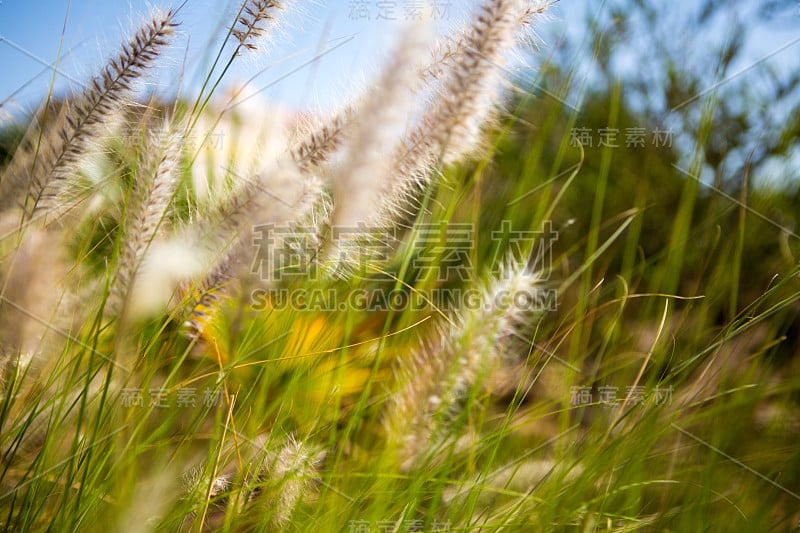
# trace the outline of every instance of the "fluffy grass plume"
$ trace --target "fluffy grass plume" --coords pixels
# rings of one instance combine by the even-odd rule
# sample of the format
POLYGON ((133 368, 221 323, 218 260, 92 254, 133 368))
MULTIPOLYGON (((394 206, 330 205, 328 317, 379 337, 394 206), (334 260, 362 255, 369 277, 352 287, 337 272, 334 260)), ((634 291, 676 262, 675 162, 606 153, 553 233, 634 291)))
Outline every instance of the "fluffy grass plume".
POLYGON ((107 303, 108 311, 113 315, 121 313, 125 297, 134 284, 137 271, 140 267, 149 245, 156 236, 156 232, 167 213, 177 187, 181 152, 181 136, 172 132, 165 126, 148 144, 146 152, 150 154, 150 160, 142 162, 136 173, 127 204, 123 229, 122 248, 117 262, 118 266, 111 286, 109 299, 107 303))
MULTIPOLYGON (((107 124, 124 105, 124 99, 132 94, 132 84, 151 67, 173 34, 176 27, 173 10, 155 12, 108 63, 80 96, 67 104, 62 118, 56 122, 56 129, 51 129, 39 124, 29 132, 26 149, 19 152, 4 173, 1 197, 7 207, 13 200, 21 204, 28 218, 35 213, 53 211, 55 216, 74 200, 68 195, 74 173, 78 170, 86 154, 102 134, 107 124)), ((47 121, 46 110, 41 119, 47 121)))

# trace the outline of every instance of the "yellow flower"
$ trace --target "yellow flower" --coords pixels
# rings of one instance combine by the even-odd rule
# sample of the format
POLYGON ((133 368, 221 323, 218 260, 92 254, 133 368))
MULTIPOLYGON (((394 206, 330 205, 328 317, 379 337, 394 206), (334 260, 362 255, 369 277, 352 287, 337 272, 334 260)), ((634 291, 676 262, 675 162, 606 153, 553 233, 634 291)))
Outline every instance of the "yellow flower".
POLYGON ((260 367, 274 373, 290 373, 296 377, 295 385, 303 398, 298 399, 318 406, 331 405, 347 406, 363 391, 370 380, 381 385, 390 373, 388 364, 393 358, 385 355, 396 350, 387 349, 377 372, 373 370, 382 321, 379 317, 364 315, 363 320, 348 328, 346 316, 334 313, 304 312, 291 309, 278 310, 268 307, 249 316, 242 315, 240 303, 230 299, 223 302, 217 301, 211 306, 200 304, 195 308, 194 321, 198 327, 202 354, 221 367, 228 368, 237 381, 248 381, 260 367), (238 339, 231 334, 238 330, 238 339))

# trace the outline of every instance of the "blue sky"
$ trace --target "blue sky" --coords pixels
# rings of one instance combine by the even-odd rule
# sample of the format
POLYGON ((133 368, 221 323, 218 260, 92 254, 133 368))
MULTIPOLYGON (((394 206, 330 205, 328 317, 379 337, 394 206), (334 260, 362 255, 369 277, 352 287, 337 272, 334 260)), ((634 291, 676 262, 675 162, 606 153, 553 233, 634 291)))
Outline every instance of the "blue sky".
MULTIPOLYGON (((294 1, 272 44, 268 53, 248 54, 235 61, 226 81, 246 80, 263 70, 254 80, 254 86, 261 89, 265 98, 292 106, 332 106, 350 89, 363 85, 384 54, 390 49, 393 35, 406 21, 406 0, 397 0, 395 10, 381 13, 394 20, 379 19, 379 1, 356 2, 341 1, 294 1), (321 53, 325 53, 317 62, 312 59, 321 53), (355 10, 357 3, 367 10, 355 10)), ((51 80, 63 29, 63 43, 54 87, 56 93, 79 89, 118 48, 118 43, 128 34, 151 4, 142 0, 115 1, 103 0, 45 0, 34 3, 26 0, 1 0, 0 5, 0 61, 5 74, 0 81, 0 102, 12 112, 29 109, 45 95, 51 80)), ((238 1, 188 0, 177 18, 181 21, 179 36, 168 57, 163 61, 160 75, 148 81, 167 93, 180 85, 184 91, 196 90, 208 68, 211 52, 216 53, 224 35, 238 8, 238 1), (176 79, 180 73, 184 76, 179 84, 176 79)), ((456 1, 440 3, 436 11, 430 6, 423 7, 422 15, 441 32, 445 32, 468 14, 468 2, 456 1)))
MULTIPOLYGON (((367 83, 383 55, 391 49, 392 38, 405 23, 407 6, 416 3, 425 4, 423 14, 441 34, 451 30, 468 16, 473 0, 434 0, 439 6, 435 12, 429 1, 391 0, 382 4, 396 7, 382 15, 395 20, 380 20, 380 0, 290 0, 291 13, 267 53, 247 54, 236 61, 226 79, 244 81, 257 74, 252 83, 267 100, 296 108, 326 108, 334 106, 346 95, 367 83), (312 59, 324 50, 324 54, 317 62, 312 59)), ((17 115, 34 107, 47 94, 63 30, 63 41, 54 87, 57 94, 79 89, 119 47, 120 40, 130 33, 151 4, 142 0, 39 0, 0 0, 0 62, 4 74, 0 82, 0 101, 5 112, 17 115)), ((209 64, 238 8, 239 0, 187 0, 178 17, 182 22, 178 39, 156 76, 148 78, 151 87, 167 93, 196 91, 209 64)), ((585 21, 587 10, 603 9, 604 2, 584 0, 560 0, 552 10, 553 20, 543 30, 545 42, 556 42, 561 31, 573 31, 584 24, 566 24, 570 20, 585 21)), ((779 48, 800 35, 789 23, 781 32, 771 28, 754 28, 743 66, 779 48)), ((787 69, 798 68, 799 42, 773 57, 772 63, 787 69)), ((681 0, 674 5, 681 8, 698 6, 697 0, 681 0)), ((720 29, 722 39, 726 30, 724 24, 720 29)))

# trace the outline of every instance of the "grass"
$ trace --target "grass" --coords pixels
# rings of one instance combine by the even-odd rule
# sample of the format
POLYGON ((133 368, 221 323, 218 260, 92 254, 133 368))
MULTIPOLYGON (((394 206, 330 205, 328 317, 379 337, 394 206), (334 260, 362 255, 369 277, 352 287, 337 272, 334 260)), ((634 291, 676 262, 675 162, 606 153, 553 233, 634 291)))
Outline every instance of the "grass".
MULTIPOLYGON (((371 124, 354 103, 292 152, 299 168, 272 167, 253 178, 295 202, 286 210, 234 172, 220 202, 203 196, 198 185, 198 151, 185 127, 209 120, 224 123, 209 104, 231 61, 254 46, 248 31, 236 25, 218 55, 222 75, 213 69, 194 105, 179 101, 172 108, 151 100, 144 114, 125 109, 122 97, 102 101, 110 115, 125 110, 127 134, 92 131, 77 145, 65 140, 67 157, 41 150, 33 160, 67 183, 52 195, 64 202, 38 212, 38 199, 54 182, 40 181, 27 188, 13 161, 7 164, 0 187, 27 200, 20 212, 7 201, 3 210, 1 340, 5 368, 0 409, 0 522, 6 530, 239 531, 401 531, 790 530, 797 527, 800 486, 797 349, 797 243, 790 229, 796 203, 788 194, 743 188, 733 199, 719 195, 683 173, 676 148, 649 145, 632 149, 575 145, 574 127, 629 129, 647 120, 626 107, 623 82, 588 95, 581 114, 528 89, 510 101, 478 144, 463 123, 492 117, 479 103, 491 76, 443 61, 452 74, 436 85, 446 106, 416 109, 410 134, 376 158, 395 157, 402 163, 389 173, 348 139, 369 139, 371 124), (347 206, 347 188, 372 187, 358 175, 388 179, 393 196, 364 215, 362 205, 347 206), (366 217, 369 229, 333 248, 326 219, 366 217), (81 156, 97 143, 112 147, 103 164, 109 176, 94 183, 81 156), (154 297, 149 292, 177 260, 184 271, 154 297), (271 224, 290 233, 270 245, 261 240, 271 224), (86 213, 62 212, 62 206, 78 199, 86 213), (331 147, 339 151, 340 165, 326 163, 331 147), (200 253, 176 245, 188 240, 200 253)), ((244 2, 242 9, 263 34, 273 2, 244 2)), ((686 173, 699 175, 705 139, 699 135, 686 173)), ((704 101, 703 132, 713 127, 714 95, 704 101)), ((514 2, 489 1, 489 14, 514 2)))

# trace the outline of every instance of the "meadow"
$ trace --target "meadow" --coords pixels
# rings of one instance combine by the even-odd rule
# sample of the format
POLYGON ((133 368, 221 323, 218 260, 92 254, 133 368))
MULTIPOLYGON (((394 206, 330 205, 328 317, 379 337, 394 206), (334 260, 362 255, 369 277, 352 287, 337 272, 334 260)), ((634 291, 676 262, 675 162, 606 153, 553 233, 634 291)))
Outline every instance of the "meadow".
MULTIPOLYGON (((747 161, 734 184, 704 179, 726 104, 716 92, 699 97, 690 144, 625 100, 630 87, 621 78, 586 90, 581 110, 567 104, 575 71, 549 61, 547 42, 533 48, 543 59, 533 78, 513 75, 513 55, 529 53, 533 31, 548 24, 549 1, 481 0, 459 32, 439 39, 421 24, 407 28, 369 86, 332 113, 285 117, 266 109, 227 107, 238 95, 223 90, 230 65, 262 52, 292 2, 245 0, 229 25, 197 97, 143 98, 142 83, 170 45, 188 4, 150 12, 80 94, 48 97, 23 128, 5 127, 0 178, 0 523, 5 531, 639 531, 795 531, 800 525, 800 338, 796 186, 750 185, 747 161)), ((780 141, 787 152, 798 143, 791 131, 780 141)))

